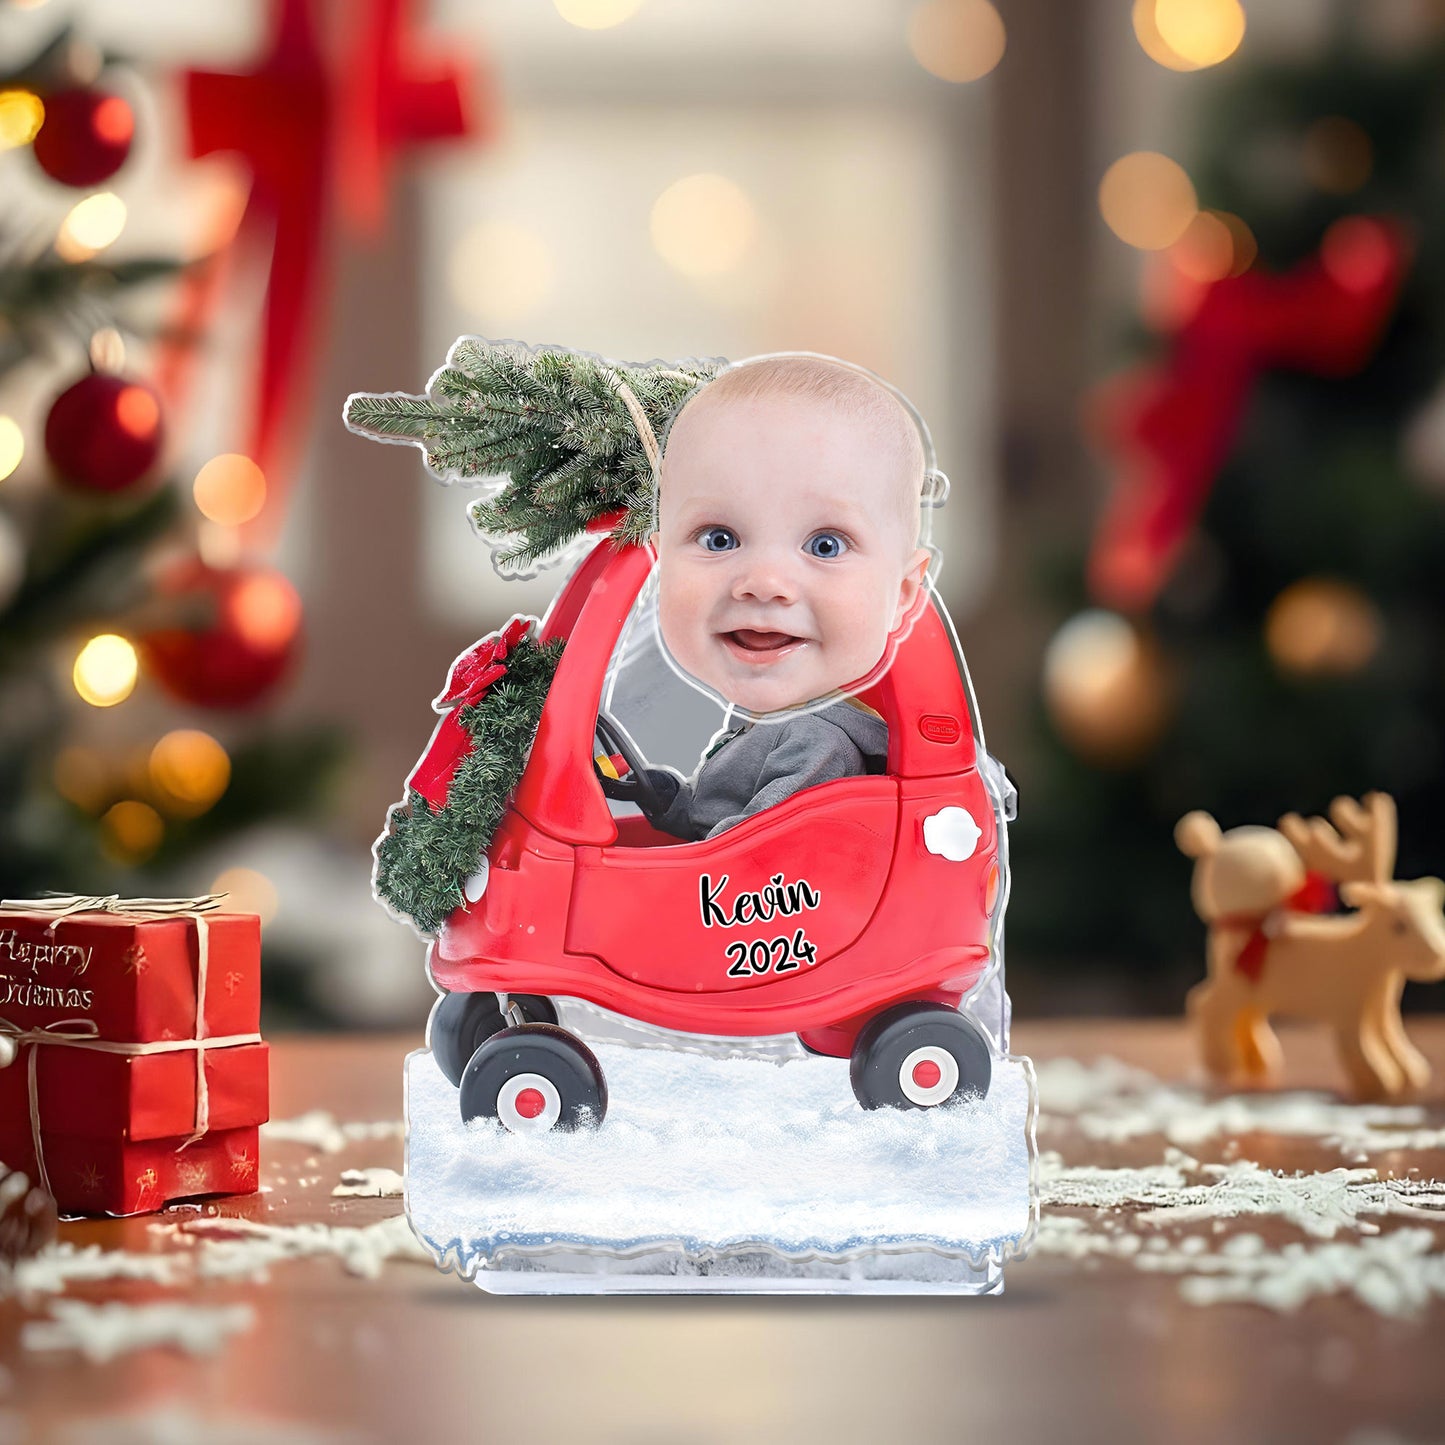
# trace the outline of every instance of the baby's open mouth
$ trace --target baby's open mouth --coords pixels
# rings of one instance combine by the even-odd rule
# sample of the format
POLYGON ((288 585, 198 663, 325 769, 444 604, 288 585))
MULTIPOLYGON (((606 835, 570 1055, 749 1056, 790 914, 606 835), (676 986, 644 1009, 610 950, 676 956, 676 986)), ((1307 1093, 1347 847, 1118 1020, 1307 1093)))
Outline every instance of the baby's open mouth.
POLYGON ((749 661, 762 662, 777 659, 805 641, 802 637, 778 631, 743 628, 720 634, 723 641, 735 655, 749 661))

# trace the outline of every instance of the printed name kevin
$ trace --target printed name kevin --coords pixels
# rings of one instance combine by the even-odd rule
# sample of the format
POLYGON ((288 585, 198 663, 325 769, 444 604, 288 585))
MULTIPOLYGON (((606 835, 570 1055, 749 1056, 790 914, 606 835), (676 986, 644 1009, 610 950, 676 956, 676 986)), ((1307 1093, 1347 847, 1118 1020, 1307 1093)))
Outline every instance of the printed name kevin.
POLYGON ((774 874, 763 889, 737 892, 730 904, 721 900, 730 876, 725 874, 713 885, 709 874, 703 872, 699 881, 701 920, 705 927, 736 927, 755 922, 767 922, 776 917, 785 917, 819 907, 822 894, 803 879, 788 884, 782 873, 774 874))

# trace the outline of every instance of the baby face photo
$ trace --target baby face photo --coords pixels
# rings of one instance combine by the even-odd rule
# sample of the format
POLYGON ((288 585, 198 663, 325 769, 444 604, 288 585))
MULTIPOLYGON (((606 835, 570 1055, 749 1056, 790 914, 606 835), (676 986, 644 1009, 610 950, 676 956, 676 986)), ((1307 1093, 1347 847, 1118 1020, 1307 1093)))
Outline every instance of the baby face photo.
POLYGON ((931 556, 920 542, 920 509, 926 462, 918 424, 891 390, 863 370, 820 357, 778 355, 730 368, 693 395, 674 417, 665 441, 653 544, 658 555, 659 624, 668 653, 682 672, 736 709, 757 717, 807 707, 846 692, 873 673, 919 598, 931 556))

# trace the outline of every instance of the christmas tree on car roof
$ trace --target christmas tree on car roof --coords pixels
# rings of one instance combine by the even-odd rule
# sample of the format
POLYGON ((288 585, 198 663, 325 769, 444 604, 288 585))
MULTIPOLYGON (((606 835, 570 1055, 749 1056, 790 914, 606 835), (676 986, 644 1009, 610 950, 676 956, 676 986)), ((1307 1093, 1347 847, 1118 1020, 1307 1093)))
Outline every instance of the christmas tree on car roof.
POLYGON ((1148 261, 1145 328, 1135 328, 1137 367, 1103 389, 1090 410, 1112 488, 1089 555, 1058 572, 1053 594, 1068 619, 1047 651, 1043 693, 1048 716, 1012 848, 1027 903, 1010 918, 1010 943, 1034 959, 1127 968, 1134 1003, 1172 1010, 1197 973, 1198 933, 1188 900, 1188 864, 1167 843, 1175 819, 1200 807, 1230 825, 1319 810, 1335 795, 1385 789, 1400 802, 1403 876, 1445 871, 1445 834, 1431 824, 1445 811, 1445 591, 1445 175, 1445 36, 1437 23, 1408 50, 1373 45, 1362 8, 1337 7, 1330 41, 1313 57, 1251 62, 1249 44, 1210 84, 1187 166, 1201 210, 1179 241, 1148 261), (1214 269, 1204 243, 1223 236, 1225 261, 1214 269))
POLYGON ((617 365, 591 355, 466 337, 455 344, 423 396, 357 393, 347 400, 346 422, 356 432, 380 440, 415 442, 423 448, 428 468, 442 480, 496 478, 495 494, 472 505, 473 523, 492 541, 499 567, 522 566, 552 557, 600 519, 620 512, 611 534, 619 541, 641 542, 651 533, 656 442, 669 418, 691 392, 717 372, 721 362, 694 362, 617 365))

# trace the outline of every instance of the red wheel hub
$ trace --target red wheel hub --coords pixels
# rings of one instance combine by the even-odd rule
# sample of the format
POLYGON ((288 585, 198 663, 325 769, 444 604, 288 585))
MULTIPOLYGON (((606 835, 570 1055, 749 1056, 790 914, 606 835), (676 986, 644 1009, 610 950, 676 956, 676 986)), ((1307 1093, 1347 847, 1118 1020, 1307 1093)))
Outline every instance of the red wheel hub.
POLYGON ((518 1093, 514 1102, 515 1111, 523 1118, 537 1118, 543 1111, 547 1102, 540 1090, 533 1088, 525 1088, 518 1093))
POLYGON ((911 1076, 915 1085, 925 1090, 934 1088, 939 1082, 942 1076, 942 1072, 938 1064, 928 1058, 920 1061, 913 1067, 911 1076))

